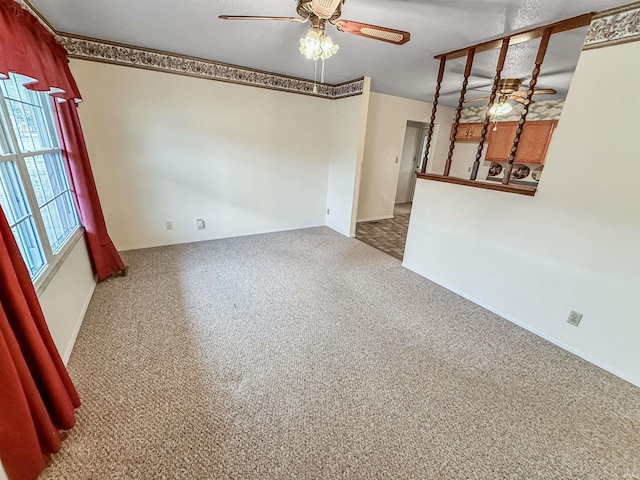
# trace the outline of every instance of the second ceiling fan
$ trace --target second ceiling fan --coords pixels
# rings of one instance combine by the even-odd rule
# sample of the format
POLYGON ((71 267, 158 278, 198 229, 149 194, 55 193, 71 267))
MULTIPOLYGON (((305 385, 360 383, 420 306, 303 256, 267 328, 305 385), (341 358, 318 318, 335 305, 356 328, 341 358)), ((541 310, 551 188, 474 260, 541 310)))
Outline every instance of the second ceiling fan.
MULTIPOLYGON (((499 80, 498 86, 496 91, 497 97, 495 104, 501 105, 506 103, 509 99, 523 105, 526 101, 528 90, 519 90, 524 80, 515 78, 507 78, 499 80)), ((533 95, 552 95, 557 93, 556 90, 549 88, 545 88, 541 89, 536 89, 533 91, 533 95)), ((484 95, 486 96, 479 97, 465 101, 465 103, 473 103, 489 99, 491 95, 484 95)))

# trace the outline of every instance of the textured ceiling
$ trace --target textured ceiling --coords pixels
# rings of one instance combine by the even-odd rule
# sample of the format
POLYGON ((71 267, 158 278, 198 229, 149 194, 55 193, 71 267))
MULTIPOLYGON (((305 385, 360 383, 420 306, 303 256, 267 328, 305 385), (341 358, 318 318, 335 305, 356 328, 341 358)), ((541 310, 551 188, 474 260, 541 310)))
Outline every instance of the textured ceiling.
MULTIPOLYGON (((326 82, 337 83, 363 76, 371 77, 373 91, 428 101, 432 100, 438 65, 435 55, 534 26, 542 25, 588 12, 599 11, 629 3, 616 0, 346 0, 342 18, 411 31, 411 41, 402 47, 338 32, 329 25, 328 32, 340 46, 339 52, 326 63, 326 82)), ((31 0, 32 4, 60 31, 187 55, 305 78, 314 78, 314 64, 298 53, 299 38, 305 34, 310 26, 286 22, 231 22, 217 19, 220 14, 240 15, 295 16, 296 0, 31 0)), ((538 86, 558 89, 560 97, 567 90, 586 31, 582 29, 559 36, 553 40, 538 86)), ((531 72, 536 43, 513 49, 508 57, 506 75, 527 79, 531 72)), ((478 55, 471 83, 472 87, 486 85, 496 61, 491 52, 478 55)), ((452 93, 445 96, 443 103, 454 104, 464 63, 462 59, 449 66, 443 91, 452 93)))

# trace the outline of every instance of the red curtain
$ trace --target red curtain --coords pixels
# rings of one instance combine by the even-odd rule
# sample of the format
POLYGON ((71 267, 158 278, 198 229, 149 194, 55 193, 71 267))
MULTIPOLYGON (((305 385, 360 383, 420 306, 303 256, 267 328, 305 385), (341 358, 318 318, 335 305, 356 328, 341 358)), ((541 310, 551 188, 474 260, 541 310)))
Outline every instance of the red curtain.
POLYGON ((80 404, 80 400, 54 344, 48 329, 27 269, 4 214, 0 208, 0 458, 10 480, 36 479, 46 464, 49 454, 60 450, 60 429, 70 429, 74 424, 74 411, 80 404))
POLYGON ((80 99, 79 91, 67 64, 66 52, 51 33, 32 15, 13 0, 0 0, 0 74, 7 76, 9 72, 19 73, 33 78, 37 81, 26 88, 41 91, 49 91, 53 89, 52 95, 68 99, 80 99))
POLYGON ((96 187, 94 180, 75 102, 71 101, 56 102, 57 116, 62 148, 67 160, 68 171, 75 195, 77 209, 82 223, 85 229, 87 241, 94 267, 99 280, 106 279, 116 272, 124 270, 125 266, 108 234, 96 187))

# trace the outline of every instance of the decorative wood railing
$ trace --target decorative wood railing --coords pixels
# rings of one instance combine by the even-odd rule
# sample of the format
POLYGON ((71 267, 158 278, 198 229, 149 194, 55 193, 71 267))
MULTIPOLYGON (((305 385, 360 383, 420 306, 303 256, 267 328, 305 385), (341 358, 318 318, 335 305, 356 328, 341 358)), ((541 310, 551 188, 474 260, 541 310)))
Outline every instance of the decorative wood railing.
MULTIPOLYGON (((502 72, 503 71, 509 46, 509 39, 505 38, 502 42, 501 49, 496 69, 496 73, 492 87, 488 105, 488 111, 493 105, 498 92, 498 88, 502 72)), ((490 116, 486 114, 483 124, 483 128, 481 133, 481 137, 472 170, 470 180, 476 180, 478 171, 480 166, 480 162, 484 148, 490 122, 490 116)))
POLYGON ((440 55, 435 57, 440 63, 424 156, 418 177, 427 179, 528 195, 535 195, 535 187, 526 187, 509 184, 511 174, 532 101, 533 95, 552 35, 587 26, 591 23, 593 12, 551 24, 527 30, 440 55), (509 47, 539 38, 541 39, 526 97, 523 103, 523 108, 501 184, 491 184, 477 181, 477 176, 486 142, 490 123, 490 114, 485 117, 478 147, 469 180, 449 177, 455 149, 456 140, 474 59, 477 54, 489 50, 500 49, 495 75, 487 107, 487 113, 494 104, 499 92, 499 84, 506 61, 509 47), (456 112, 451 132, 451 138, 443 175, 426 173, 427 163, 433 143, 433 136, 446 65, 448 61, 466 56, 467 59, 456 112))

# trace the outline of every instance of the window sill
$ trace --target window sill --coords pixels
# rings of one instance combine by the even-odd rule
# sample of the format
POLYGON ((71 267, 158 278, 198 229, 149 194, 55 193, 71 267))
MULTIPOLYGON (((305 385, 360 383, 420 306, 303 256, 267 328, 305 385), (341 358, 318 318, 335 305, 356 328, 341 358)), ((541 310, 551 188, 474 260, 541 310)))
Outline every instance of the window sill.
POLYGON ((499 183, 487 183, 447 176, 432 174, 426 174, 418 173, 416 177, 423 179, 448 183, 468 186, 476 188, 513 193, 528 196, 534 196, 536 192, 536 188, 516 185, 506 185, 499 183))
POLYGON ((84 238, 84 229, 81 225, 71 235, 61 249, 56 255, 55 262, 47 266, 37 278, 34 282, 34 287, 38 296, 40 296, 45 290, 80 239, 84 238))

